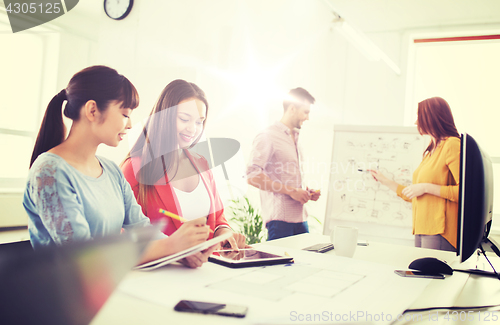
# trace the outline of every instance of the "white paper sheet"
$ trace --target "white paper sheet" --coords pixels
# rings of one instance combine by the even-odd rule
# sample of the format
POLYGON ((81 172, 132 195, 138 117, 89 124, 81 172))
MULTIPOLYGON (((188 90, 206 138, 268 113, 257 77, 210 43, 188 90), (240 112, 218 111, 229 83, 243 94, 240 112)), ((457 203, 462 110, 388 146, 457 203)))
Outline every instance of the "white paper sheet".
MULTIPOLYGON (((422 292, 431 280, 406 278, 394 274, 394 267, 330 255, 287 249, 288 253, 295 258, 296 263, 292 265, 279 265, 241 269, 232 269, 209 263, 197 269, 189 269, 173 265, 148 273, 138 274, 134 273, 119 286, 120 291, 136 297, 172 308, 179 300, 184 299, 244 305, 250 307, 247 317, 242 320, 231 319, 230 321, 254 324, 267 323, 310 323, 314 321, 335 323, 358 322, 388 324, 394 321, 422 292)), ((259 245, 259 249, 272 253, 283 254, 284 249, 274 246, 259 245)), ((221 323, 226 320, 219 318, 207 318, 207 322, 221 323)), ((174 312, 171 317, 189 317, 174 312)))

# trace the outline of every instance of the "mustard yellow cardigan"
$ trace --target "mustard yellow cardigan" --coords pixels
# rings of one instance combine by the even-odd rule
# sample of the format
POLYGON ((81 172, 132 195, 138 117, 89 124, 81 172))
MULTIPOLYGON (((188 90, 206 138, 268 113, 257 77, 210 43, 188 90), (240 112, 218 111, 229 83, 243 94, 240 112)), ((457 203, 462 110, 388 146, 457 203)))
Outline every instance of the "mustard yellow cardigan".
POLYGON ((432 155, 426 154, 418 168, 413 172, 412 184, 425 183, 429 183, 441 185, 440 193, 440 197, 428 193, 410 200, 401 193, 405 186, 398 185, 397 190, 397 195, 407 201, 412 202, 413 228, 413 234, 424 235, 433 235, 440 234, 452 245, 456 248, 457 242, 457 225, 458 207, 460 160, 460 138, 454 137, 449 137, 439 143, 432 155))

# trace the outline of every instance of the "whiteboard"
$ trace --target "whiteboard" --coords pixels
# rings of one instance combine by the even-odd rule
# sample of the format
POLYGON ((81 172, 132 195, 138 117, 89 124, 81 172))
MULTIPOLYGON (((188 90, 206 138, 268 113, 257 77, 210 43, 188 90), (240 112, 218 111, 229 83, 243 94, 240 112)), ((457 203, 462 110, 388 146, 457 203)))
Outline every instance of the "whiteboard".
POLYGON ((324 228, 323 234, 330 235, 335 225, 354 226, 359 227, 359 239, 387 239, 382 241, 409 245, 413 245, 412 224, 412 210, 411 203, 403 200, 385 186, 374 180, 370 173, 364 171, 368 169, 377 169, 389 178, 403 185, 410 185, 412 181, 412 174, 421 162, 423 153, 428 143, 418 132, 416 127, 372 126, 360 126, 336 125, 334 129, 333 149, 324 228))

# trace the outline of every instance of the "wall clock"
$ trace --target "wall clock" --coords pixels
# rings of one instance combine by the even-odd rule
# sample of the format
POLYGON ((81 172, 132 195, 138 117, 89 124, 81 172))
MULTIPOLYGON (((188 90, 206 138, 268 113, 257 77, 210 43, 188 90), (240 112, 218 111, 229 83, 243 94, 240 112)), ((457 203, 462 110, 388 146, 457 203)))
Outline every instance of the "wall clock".
POLYGON ((125 18, 130 12, 132 8, 133 4, 133 0, 104 0, 104 10, 108 17, 109 17, 115 20, 120 20, 125 18))

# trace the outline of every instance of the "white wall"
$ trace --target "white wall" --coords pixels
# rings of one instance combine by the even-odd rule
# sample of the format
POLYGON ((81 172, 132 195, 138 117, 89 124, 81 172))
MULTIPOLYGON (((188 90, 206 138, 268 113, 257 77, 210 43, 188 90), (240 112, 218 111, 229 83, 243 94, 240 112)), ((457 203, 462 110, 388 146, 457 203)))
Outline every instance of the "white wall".
MULTIPOLYGON (((324 194, 318 202, 308 203, 310 214, 323 220, 325 211, 329 175, 323 170, 331 161, 334 124, 387 125, 403 125, 405 120, 406 64, 408 30, 397 30, 367 34, 403 71, 397 76, 384 62, 370 62, 333 29, 330 10, 323 1, 303 0, 199 0, 165 1, 136 0, 131 14, 122 21, 114 21, 106 17, 102 10, 91 16, 82 16, 79 6, 55 21, 62 33, 57 84, 57 89, 63 88, 75 72, 88 65, 105 64, 117 69, 135 84, 141 97, 141 103, 132 116, 133 121, 138 121, 147 116, 163 87, 172 80, 180 78, 197 83, 208 95, 210 108, 206 133, 208 137, 225 137, 237 139, 241 144, 241 152, 229 165, 235 179, 243 172, 242 163, 248 159, 252 141, 258 131, 280 118, 282 110, 280 98, 283 92, 298 86, 308 89, 317 100, 309 121, 305 123, 301 132, 301 140, 308 162, 305 179, 306 184, 318 184, 324 194)), ((98 152, 120 163, 128 150, 128 143, 123 143, 117 148, 100 148, 98 152)), ((259 206, 258 191, 250 187, 248 194, 254 204, 259 206)), ((91 4, 102 9, 101 0, 86 0, 87 7, 91 4)), ((223 181, 218 187, 226 195, 223 181)), ((434 30, 440 27, 431 27, 427 30, 434 30)))
MULTIPOLYGON (((113 21, 102 15, 100 21, 99 43, 96 63, 108 64, 127 76, 136 86, 141 97, 141 103, 132 116, 134 121, 138 121, 148 114, 162 88, 170 81, 180 78, 195 82, 208 94, 210 108, 206 132, 207 137, 226 137, 238 140, 241 144, 241 154, 228 164, 239 164, 233 175, 240 190, 245 190, 247 184, 241 181, 244 171, 244 162, 248 159, 253 139, 259 131, 281 117, 283 94, 293 87, 303 87, 316 97, 317 102, 301 134, 301 141, 311 166, 305 180, 321 187, 325 195, 322 200, 308 205, 311 214, 323 220, 326 204, 327 176, 318 173, 313 165, 327 165, 331 158, 333 124, 340 121, 344 90, 346 43, 331 30, 331 15, 321 1, 258 0, 246 1, 218 0, 212 1, 187 0, 189 1, 163 3, 143 1, 136 2, 131 15, 122 21, 113 21)), ((122 144, 119 149, 101 147, 100 152, 120 162, 128 148, 127 144, 122 144)), ((248 193, 253 203, 259 207, 258 190, 251 188, 248 193)), ((219 182, 222 194, 230 195, 224 190, 225 182, 219 182)))
MULTIPOLYGON (((248 190, 247 194, 256 206, 261 206, 256 188, 248 188, 243 180, 244 164, 248 159, 253 138, 262 129, 280 118, 282 113, 282 95, 291 88, 302 87, 308 90, 317 100, 309 121, 304 124, 300 139, 305 153, 305 184, 321 188, 324 196, 317 202, 308 203, 309 213, 323 221, 325 213, 334 124, 401 125, 403 120, 404 88, 404 75, 398 77, 383 62, 369 62, 333 30, 331 22, 333 17, 324 1, 298 0, 216 0, 208 1, 192 0, 163 2, 138 0, 128 17, 120 21, 111 20, 101 11, 89 19, 83 16, 77 7, 54 22, 60 28, 61 38, 56 90, 63 89, 74 73, 88 65, 103 64, 111 66, 129 78, 139 90, 141 103, 132 116, 134 123, 147 116, 163 87, 172 80, 179 78, 197 83, 208 95, 210 107, 206 135, 210 137, 225 137, 237 139, 241 144, 241 152, 227 165, 237 188, 234 193, 248 190)), ((400 33, 370 35, 396 63, 400 63, 401 43, 400 33)), ((101 147, 98 153, 120 162, 129 149, 126 141, 117 148, 101 147)), ((231 198, 224 181, 218 186, 225 198, 231 198)), ((321 232, 321 226, 311 221, 311 229, 321 232)), ((95 0, 88 1, 101 8, 102 2, 95 0)), ((221 175, 221 169, 214 169, 215 175, 221 175)))

